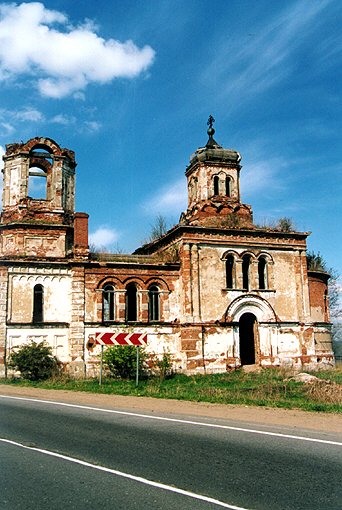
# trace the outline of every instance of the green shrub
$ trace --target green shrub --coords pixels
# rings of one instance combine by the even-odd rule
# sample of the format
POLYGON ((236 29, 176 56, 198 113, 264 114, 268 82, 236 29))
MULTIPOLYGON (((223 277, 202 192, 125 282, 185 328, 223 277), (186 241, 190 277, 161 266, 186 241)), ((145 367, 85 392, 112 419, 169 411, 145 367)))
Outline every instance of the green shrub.
MULTIPOLYGON (((125 379, 134 379, 136 375, 136 347, 128 345, 126 346, 121 346, 108 347, 103 354, 103 361, 113 377, 125 379)), ((147 367, 146 366, 147 355, 144 349, 140 347, 139 350, 139 372, 142 376, 145 372, 147 367)))
POLYGON ((21 376, 25 379, 33 381, 48 379, 50 377, 56 374, 59 370, 59 363, 56 357, 52 353, 51 347, 47 345, 43 342, 39 343, 32 341, 31 344, 21 346, 20 348, 11 354, 9 361, 9 367, 21 372, 21 376))
POLYGON ((171 355, 169 351, 164 350, 162 357, 158 357, 158 355, 154 354, 151 357, 152 371, 159 375, 161 380, 172 377, 174 374, 173 370, 173 366, 171 358, 171 355))

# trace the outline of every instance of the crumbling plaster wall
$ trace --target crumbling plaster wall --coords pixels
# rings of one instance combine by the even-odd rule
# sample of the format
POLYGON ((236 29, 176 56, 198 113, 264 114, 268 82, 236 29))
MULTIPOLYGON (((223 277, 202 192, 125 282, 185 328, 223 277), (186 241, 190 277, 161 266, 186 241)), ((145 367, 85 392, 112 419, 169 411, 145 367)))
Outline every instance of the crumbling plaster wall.
POLYGON ((8 272, 7 267, 0 267, 0 377, 3 377, 5 374, 5 357, 7 356, 6 347, 6 340, 7 330, 6 325, 7 303, 7 298, 8 278, 7 274, 8 272))
POLYGON ((70 293, 71 285, 71 280, 67 270, 54 270, 49 268, 39 269, 33 267, 29 268, 16 268, 9 268, 9 280, 8 311, 7 320, 11 323, 31 323, 33 311, 33 290, 35 285, 42 284, 44 291, 44 322, 62 322, 69 323, 71 315, 71 297, 70 293))
MULTIPOLYGON (((156 356, 161 357, 164 352, 170 353, 173 363, 174 369, 178 371, 186 369, 187 365, 186 355, 181 352, 181 346, 179 325, 145 325, 140 324, 138 328, 128 325, 119 325, 115 327, 115 333, 130 333, 137 332, 148 335, 148 343, 145 350, 152 357, 156 356)), ((93 350, 88 350, 85 346, 85 360, 88 375, 95 374, 99 368, 101 348, 98 344, 93 350)), ((85 332, 85 344, 89 338, 94 338, 96 332, 104 333, 108 332, 108 328, 100 327, 86 327, 85 332)))
POLYGON ((7 359, 10 357, 12 350, 23 345, 29 344, 32 341, 39 342, 44 342, 51 347, 53 355, 57 357, 59 361, 66 364, 70 362, 69 328, 51 328, 47 329, 37 328, 16 328, 9 326, 7 329, 7 337, 6 341, 7 347, 7 359))
POLYGON ((255 340, 256 362, 262 365, 287 365, 296 366, 309 361, 306 357, 316 355, 314 337, 310 323, 305 251, 294 246, 267 246, 267 241, 257 244, 255 240, 251 239, 239 245, 236 239, 234 244, 218 245, 213 242, 184 243, 182 247, 182 299, 184 306, 183 322, 192 322, 192 327, 182 329, 182 350, 187 356, 187 369, 198 371, 206 362, 212 371, 239 365, 240 345, 238 319, 245 312, 255 313, 258 321, 258 334, 255 340), (236 269, 234 289, 226 289, 225 256, 226 252, 233 252, 236 256, 236 269), (259 254, 266 254, 268 258, 267 278, 268 282, 266 289, 258 289, 258 258, 259 254), (241 258, 244 253, 251 254, 250 280, 251 286, 249 291, 242 289, 242 271, 241 258), (230 311, 232 303, 240 303, 236 308, 240 313, 230 311))
POLYGON ((213 165, 209 166, 200 164, 191 174, 188 181, 189 196, 188 207, 191 208, 197 203, 204 200, 207 200, 214 195, 213 176, 219 176, 219 194, 226 196, 225 179, 226 176, 230 178, 230 198, 233 200, 239 200, 239 196, 238 177, 239 173, 237 167, 222 167, 218 165, 213 165))
POLYGON ((11 256, 32 257, 43 256, 51 258, 58 258, 65 257, 66 247, 66 235, 65 230, 54 230, 46 231, 44 237, 35 229, 31 229, 28 225, 27 229, 19 228, 15 231, 9 231, 3 234, 0 251, 0 255, 11 257, 11 256))
POLYGON ((6 287, 7 315, 5 320, 7 324, 5 335, 3 341, 6 346, 6 356, 8 360, 12 350, 22 345, 28 344, 32 341, 40 342, 44 341, 52 348, 52 352, 61 362, 66 363, 70 362, 69 324, 71 316, 71 281, 69 272, 66 268, 10 266, 5 274, 0 279, 6 281, 6 287), (44 287, 43 307, 44 325, 33 324, 33 289, 38 283, 44 287))
POLYGON ((7 159, 6 163, 6 172, 4 172, 3 195, 3 204, 9 206, 14 206, 18 204, 20 200, 25 198, 27 194, 29 166, 29 158, 14 158, 12 157, 7 159))
POLYGON ((203 321, 222 320, 230 303, 241 295, 256 294, 269 302, 279 319, 285 321, 296 321, 305 319, 307 314, 307 307, 303 312, 302 298, 307 304, 308 298, 307 281, 300 267, 299 254, 295 251, 286 251, 270 249, 266 250, 261 247, 248 249, 244 246, 235 246, 230 250, 228 246, 222 247, 203 243, 191 248, 191 269, 189 269, 189 281, 184 284, 193 286, 187 293, 193 298, 193 308, 200 308, 197 313, 203 321), (226 289, 225 256, 226 252, 233 252, 237 257, 234 289, 226 289), (271 256, 267 271, 267 289, 258 289, 258 256, 265 253, 271 256), (250 288, 248 292, 242 288, 242 269, 241 258, 244 253, 248 253, 252 255, 250 270, 250 288))
MULTIPOLYGON (((319 343, 315 340, 313 328, 293 324, 259 323, 257 337, 255 341, 255 362, 263 367, 278 366, 300 369, 304 368, 313 369, 320 367, 333 367, 333 354, 331 350, 331 344, 329 331, 324 332, 320 330, 316 332, 320 341, 319 343)), ((241 366, 240 355, 240 349, 239 326, 237 322, 223 326, 192 326, 181 330, 182 362, 178 368, 191 373, 204 372, 220 372, 241 366)))

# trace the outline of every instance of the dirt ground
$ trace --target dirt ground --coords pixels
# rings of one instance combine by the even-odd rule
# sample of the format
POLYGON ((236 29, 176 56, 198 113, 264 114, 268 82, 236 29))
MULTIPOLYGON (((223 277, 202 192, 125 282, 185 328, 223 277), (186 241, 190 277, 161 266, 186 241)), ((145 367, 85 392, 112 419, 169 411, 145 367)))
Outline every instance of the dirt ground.
POLYGON ((342 433, 342 415, 326 413, 319 413, 261 407, 213 404, 141 397, 96 394, 61 390, 50 390, 4 385, 0 385, 0 395, 23 397, 63 402, 109 409, 122 409, 145 413, 170 415, 175 414, 180 415, 184 414, 194 416, 197 421, 201 417, 235 420, 257 425, 282 426, 292 428, 294 433, 296 428, 301 428, 323 432, 342 433))

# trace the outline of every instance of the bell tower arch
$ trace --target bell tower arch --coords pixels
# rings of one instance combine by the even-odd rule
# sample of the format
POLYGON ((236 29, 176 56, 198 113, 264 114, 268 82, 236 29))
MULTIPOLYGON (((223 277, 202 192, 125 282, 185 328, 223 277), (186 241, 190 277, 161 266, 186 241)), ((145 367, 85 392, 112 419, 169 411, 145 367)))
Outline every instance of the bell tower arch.
POLYGON ((73 151, 60 148, 58 144, 49 138, 34 138, 24 144, 10 144, 6 146, 6 152, 3 158, 4 162, 3 205, 4 216, 2 221, 10 221, 12 215, 25 217, 25 212, 29 211, 31 218, 44 212, 46 220, 50 212, 55 222, 58 214, 69 213, 74 213, 75 181, 75 171, 76 163, 73 151))

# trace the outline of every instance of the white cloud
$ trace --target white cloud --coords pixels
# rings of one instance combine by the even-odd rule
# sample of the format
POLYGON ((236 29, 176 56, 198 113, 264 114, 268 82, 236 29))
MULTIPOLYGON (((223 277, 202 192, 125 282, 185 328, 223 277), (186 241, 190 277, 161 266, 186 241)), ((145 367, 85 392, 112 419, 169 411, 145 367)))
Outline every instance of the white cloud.
POLYGON ((101 226, 94 232, 89 234, 89 243, 94 245, 99 248, 104 247, 108 248, 115 242, 117 241, 118 237, 118 233, 113 229, 106 226, 101 226))
POLYGON ((6 122, 1 122, 0 120, 0 134, 6 136, 14 132, 15 130, 15 129, 10 123, 6 122))
POLYGON ((245 165, 241 174, 240 185, 241 183, 241 194, 244 199, 253 198, 260 191, 264 191, 266 188, 269 192, 272 191, 284 189, 284 184, 282 180, 278 178, 278 174, 279 170, 284 168, 287 164, 280 160, 275 159, 271 160, 263 161, 258 161, 254 163, 245 165))
POLYGON ((83 92, 79 91, 78 91, 73 94, 73 98, 78 100, 85 101, 85 94, 83 92))
MULTIPOLYGON (((44 115, 38 110, 29 106, 26 106, 19 110, 12 110, 14 111, 4 109, 0 109, 0 121, 3 120, 3 125, 7 124, 10 125, 8 121, 12 122, 17 121, 26 123, 28 121, 35 122, 39 122, 44 120, 44 115)), ((15 128, 11 127, 11 131, 15 128)))
POLYGON ((77 119, 73 116, 69 116, 64 114, 58 114, 51 119, 51 123, 54 123, 64 125, 68 125, 75 124, 76 120, 77 119))
POLYGON ((59 98, 74 94, 81 99, 80 93, 90 83, 107 83, 116 78, 132 78, 137 76, 152 64, 155 52, 149 45, 139 49, 132 41, 121 42, 111 39, 106 40, 98 36, 95 32, 96 27, 88 20, 81 26, 71 27, 65 14, 57 11, 46 9, 42 3, 33 2, 18 4, 0 4, 0 79, 28 73, 35 76, 38 89, 43 96, 59 98))
POLYGON ((167 215, 174 214, 178 215, 187 208, 187 187, 185 178, 182 178, 177 181, 164 187, 160 190, 152 197, 149 199, 148 203, 144 204, 144 207, 148 212, 153 212, 154 215, 156 210, 158 213, 167 215), (151 211, 151 203, 153 203, 153 210, 151 211))
POLYGON ((50 123, 57 124, 65 126, 72 126, 77 124, 76 128, 79 133, 93 133, 98 131, 101 129, 102 125, 99 121, 85 121, 82 123, 77 123, 77 119, 75 116, 71 115, 62 114, 58 114, 51 118, 50 123))
POLYGON ((44 121, 44 117, 42 113, 36 109, 29 106, 26 106, 19 110, 12 110, 0 109, 0 135, 7 137, 13 133, 17 129, 15 127, 18 122, 22 122, 27 124, 29 122, 36 123, 44 121))
POLYGON ((25 121, 38 122, 44 120, 44 118, 43 114, 39 111, 33 108, 29 107, 26 107, 21 110, 12 113, 13 118, 20 121, 27 122, 25 121))
POLYGON ((87 132, 96 132, 100 130, 102 126, 102 125, 100 122, 96 121, 85 121, 83 124, 84 127, 87 132))

